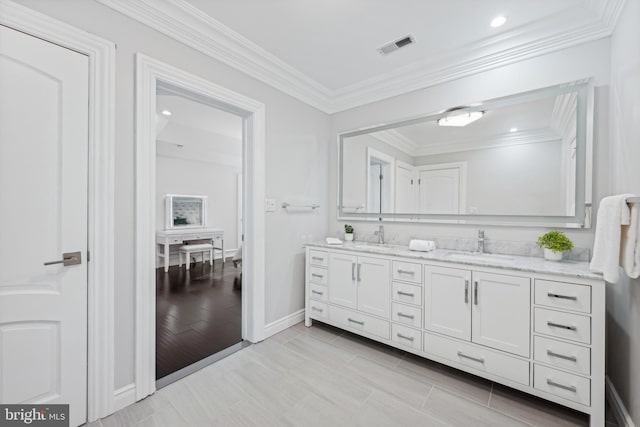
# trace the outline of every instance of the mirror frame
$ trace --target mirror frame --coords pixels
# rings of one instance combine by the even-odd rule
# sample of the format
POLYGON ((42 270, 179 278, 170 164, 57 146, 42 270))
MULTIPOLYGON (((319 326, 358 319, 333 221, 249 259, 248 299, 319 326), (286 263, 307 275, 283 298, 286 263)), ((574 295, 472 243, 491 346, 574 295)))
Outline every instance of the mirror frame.
POLYGON ((576 121, 576 178, 575 211, 573 216, 517 215, 448 214, 394 213, 373 213, 357 212, 358 208, 353 212, 345 212, 343 205, 343 151, 346 138, 352 137, 428 121, 435 121, 447 115, 446 109, 440 112, 346 132, 338 134, 338 178, 337 201, 337 219, 341 221, 380 221, 406 223, 426 223, 513 226, 569 228, 591 228, 592 201, 594 110, 594 96, 593 79, 588 79, 556 85, 472 104, 459 111, 479 111, 521 103, 531 99, 535 99, 546 93, 557 95, 572 92, 577 92, 576 121))

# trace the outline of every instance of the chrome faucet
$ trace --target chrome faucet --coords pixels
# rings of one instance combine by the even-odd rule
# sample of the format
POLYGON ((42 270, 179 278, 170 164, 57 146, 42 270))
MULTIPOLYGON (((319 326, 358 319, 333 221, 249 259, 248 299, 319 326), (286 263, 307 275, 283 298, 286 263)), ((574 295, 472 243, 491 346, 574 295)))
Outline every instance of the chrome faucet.
POLYGON ((484 230, 479 230, 478 233, 478 237, 477 242, 478 240, 478 246, 477 248, 479 253, 484 253, 485 251, 485 239, 484 230))
POLYGON ((380 244, 384 244, 384 228, 382 224, 379 225, 379 230, 373 234, 378 236, 378 243, 380 244))

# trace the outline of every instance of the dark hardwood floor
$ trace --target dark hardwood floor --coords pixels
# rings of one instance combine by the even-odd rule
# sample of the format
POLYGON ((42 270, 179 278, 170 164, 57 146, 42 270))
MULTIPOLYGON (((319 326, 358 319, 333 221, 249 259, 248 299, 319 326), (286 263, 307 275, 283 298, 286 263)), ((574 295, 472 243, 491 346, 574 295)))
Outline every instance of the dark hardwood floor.
POLYGON ((173 266, 165 274, 162 268, 156 270, 156 380, 163 377, 241 341, 241 290, 234 288, 234 280, 240 277, 241 269, 235 267, 230 260, 223 264, 221 260, 215 260, 213 268, 207 263, 192 264, 190 270, 173 266))

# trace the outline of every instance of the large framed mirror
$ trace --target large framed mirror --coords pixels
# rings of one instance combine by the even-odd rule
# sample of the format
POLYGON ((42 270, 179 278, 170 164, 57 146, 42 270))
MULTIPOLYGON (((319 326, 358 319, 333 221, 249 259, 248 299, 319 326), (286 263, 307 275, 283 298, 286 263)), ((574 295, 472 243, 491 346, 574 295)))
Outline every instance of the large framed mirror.
POLYGON ((590 227, 592 181, 593 89, 589 81, 580 81, 452 108, 422 117, 350 132, 339 135, 339 170, 338 219, 509 225, 547 226, 573 228, 590 227))

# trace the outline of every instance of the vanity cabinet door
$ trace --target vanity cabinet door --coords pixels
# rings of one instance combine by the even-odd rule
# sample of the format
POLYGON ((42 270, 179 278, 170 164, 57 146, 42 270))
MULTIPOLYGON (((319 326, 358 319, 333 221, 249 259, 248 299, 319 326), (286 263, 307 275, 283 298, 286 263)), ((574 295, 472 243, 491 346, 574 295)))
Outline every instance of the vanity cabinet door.
POLYGON ((391 274, 390 261, 380 259, 364 257, 358 257, 357 276, 358 285, 357 302, 357 309, 361 311, 389 319, 390 315, 390 306, 391 274))
POLYGON ((530 353, 530 278, 478 272, 473 272, 472 341, 476 343, 522 356, 529 357, 530 353))
POLYGON ((471 271, 459 269, 430 266, 425 266, 424 314, 425 316, 424 329, 464 340, 471 340, 471 271))
POLYGON ((357 268, 357 257, 343 254, 333 253, 329 253, 329 278, 328 282, 329 292, 329 302, 351 308, 356 308, 357 294, 356 280, 357 268))

